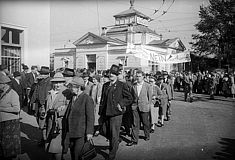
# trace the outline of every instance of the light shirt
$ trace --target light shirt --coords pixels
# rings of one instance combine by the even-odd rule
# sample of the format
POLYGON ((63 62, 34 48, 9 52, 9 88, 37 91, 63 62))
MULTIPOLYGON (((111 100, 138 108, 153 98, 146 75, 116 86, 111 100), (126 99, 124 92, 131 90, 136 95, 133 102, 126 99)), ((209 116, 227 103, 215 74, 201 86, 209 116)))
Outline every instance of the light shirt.
POLYGON ((144 81, 140 82, 142 83, 137 83, 137 91, 139 97, 141 90, 144 83, 144 81))

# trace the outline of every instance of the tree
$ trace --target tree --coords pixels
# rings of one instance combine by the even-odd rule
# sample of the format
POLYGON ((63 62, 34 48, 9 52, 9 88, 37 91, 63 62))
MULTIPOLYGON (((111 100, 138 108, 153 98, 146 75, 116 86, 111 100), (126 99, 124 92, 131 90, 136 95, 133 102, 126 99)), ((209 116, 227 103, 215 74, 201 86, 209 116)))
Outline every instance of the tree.
MULTIPOLYGON (((192 38, 195 42, 191 42, 194 53, 200 56, 209 55, 215 55, 219 62, 223 61, 228 65, 230 61, 232 54, 234 51, 234 44, 232 43, 234 40, 234 27, 235 29, 234 22, 234 2, 231 0, 209 0, 209 5, 205 6, 201 5, 199 13, 200 21, 195 25, 196 29, 201 33, 199 34, 192 34, 192 38)), ((220 65, 217 67, 221 67, 221 62, 220 65)))

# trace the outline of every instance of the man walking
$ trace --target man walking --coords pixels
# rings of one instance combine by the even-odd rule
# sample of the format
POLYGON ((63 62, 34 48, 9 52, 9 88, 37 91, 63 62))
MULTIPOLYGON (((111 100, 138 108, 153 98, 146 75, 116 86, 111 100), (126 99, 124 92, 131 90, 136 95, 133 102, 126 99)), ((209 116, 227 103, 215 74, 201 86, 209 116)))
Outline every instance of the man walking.
POLYGON ((151 140, 150 139, 150 121, 149 116, 150 108, 152 100, 152 90, 150 85, 144 81, 144 73, 141 71, 137 71, 136 73, 137 83, 133 85, 135 93, 134 102, 132 105, 133 115, 134 122, 133 123, 133 137, 132 142, 127 144, 127 146, 130 146, 135 145, 138 143, 139 135, 140 123, 140 119, 141 119, 143 124, 145 137, 145 141, 151 140))
POLYGON ((122 122, 122 116, 126 109, 126 106, 129 106, 132 102, 132 97, 130 93, 126 84, 117 80, 117 77, 119 73, 119 67, 116 65, 112 65, 111 69, 110 70, 110 81, 104 84, 102 90, 101 101, 100 103, 99 114, 105 122, 107 128, 106 133, 107 131, 106 136, 109 140, 110 144, 109 160, 114 160, 118 149, 119 143, 119 139, 120 129, 122 122))

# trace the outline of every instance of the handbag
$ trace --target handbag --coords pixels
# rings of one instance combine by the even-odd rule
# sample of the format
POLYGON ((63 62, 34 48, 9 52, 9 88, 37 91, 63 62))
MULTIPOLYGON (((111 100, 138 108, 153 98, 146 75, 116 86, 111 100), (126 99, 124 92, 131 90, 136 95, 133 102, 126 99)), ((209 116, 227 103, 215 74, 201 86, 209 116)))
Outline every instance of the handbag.
POLYGON ((97 156, 97 154, 96 150, 94 146, 94 144, 92 140, 88 141, 87 140, 83 146, 82 151, 82 155, 80 159, 83 160, 91 160, 97 156))
POLYGON ((155 108, 160 107, 161 103, 162 102, 158 99, 156 99, 156 101, 154 105, 155 108))

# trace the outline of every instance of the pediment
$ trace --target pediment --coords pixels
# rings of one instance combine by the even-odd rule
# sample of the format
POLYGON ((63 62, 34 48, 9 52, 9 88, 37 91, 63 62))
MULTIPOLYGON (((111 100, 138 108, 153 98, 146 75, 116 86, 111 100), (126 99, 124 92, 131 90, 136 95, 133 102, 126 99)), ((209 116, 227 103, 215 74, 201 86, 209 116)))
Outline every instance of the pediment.
POLYGON ((180 39, 177 39, 169 45, 169 47, 175 49, 183 51, 186 49, 184 45, 180 39))
POLYGON ((101 37, 92 33, 89 32, 73 43, 75 46, 82 45, 98 44, 105 44, 108 42, 101 37))

